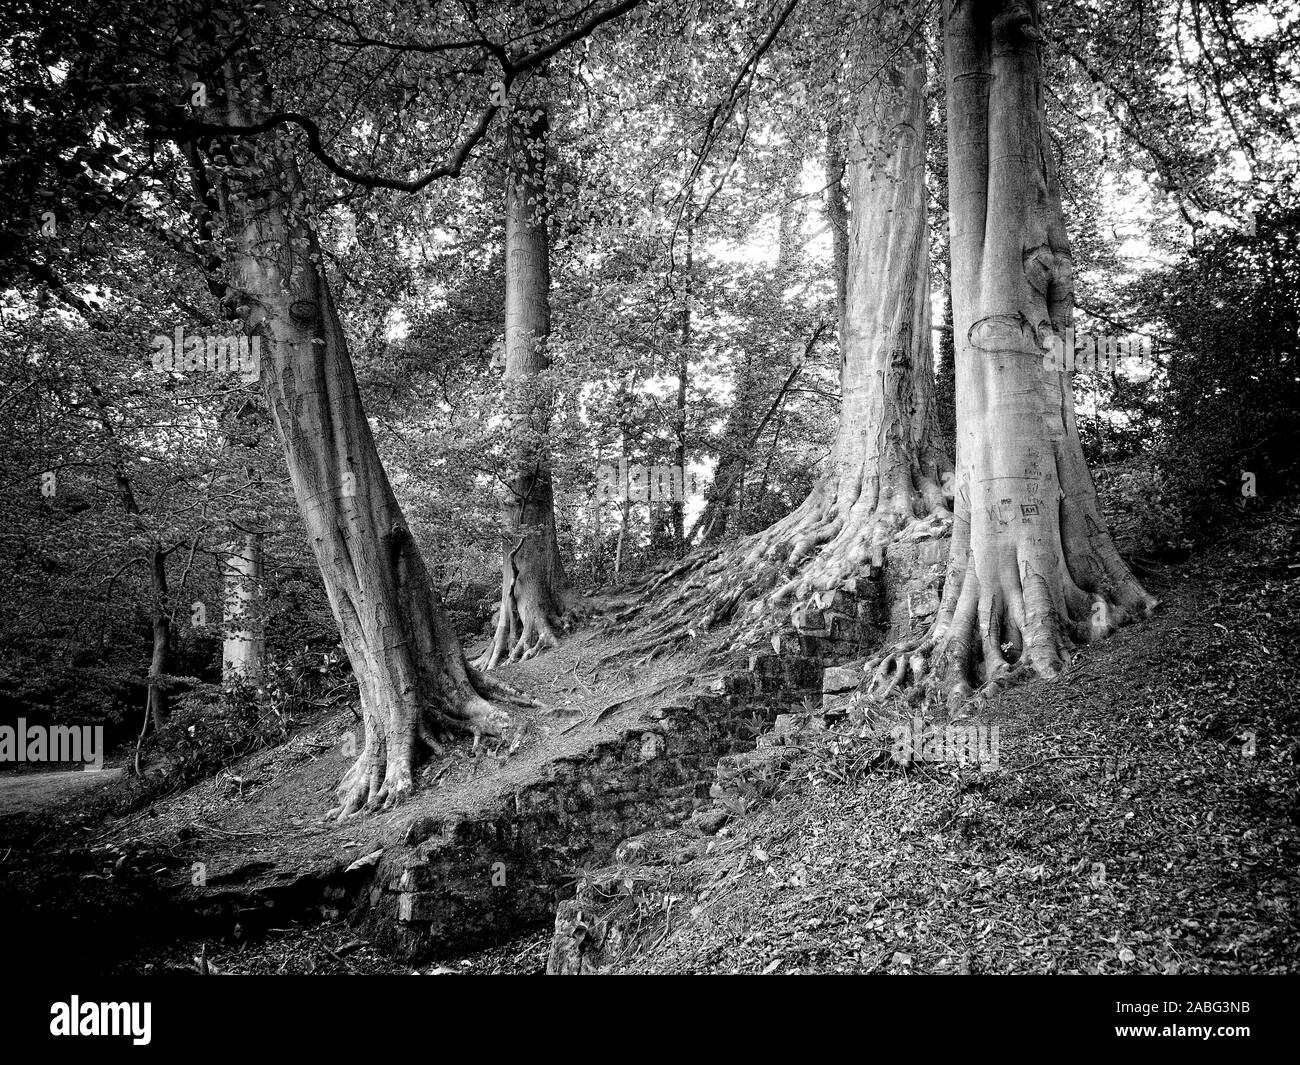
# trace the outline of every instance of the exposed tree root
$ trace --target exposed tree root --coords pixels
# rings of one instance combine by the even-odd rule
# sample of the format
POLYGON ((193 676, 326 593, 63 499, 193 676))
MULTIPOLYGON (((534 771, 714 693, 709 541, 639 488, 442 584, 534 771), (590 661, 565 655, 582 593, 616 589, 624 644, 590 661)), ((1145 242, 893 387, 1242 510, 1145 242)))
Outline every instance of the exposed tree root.
POLYGON ((608 619, 618 626, 640 618, 641 638, 630 650, 651 659, 685 639, 696 637, 741 618, 732 647, 753 643, 781 629, 785 605, 793 602, 791 617, 804 602, 846 586, 852 580, 887 564, 889 545, 900 540, 944 536, 952 518, 937 476, 916 474, 904 490, 879 491, 873 476, 831 476, 822 481, 799 508, 767 529, 726 546, 701 550, 644 584, 634 602, 608 619))
POLYGON ((834 490, 839 485, 825 484, 787 517, 759 536, 766 538, 744 559, 747 565, 758 561, 757 551, 771 556, 779 552, 777 544, 789 545, 785 560, 787 579, 768 596, 770 603, 780 603, 792 597, 802 599, 812 594, 834 590, 872 567, 881 568, 888 545, 905 536, 914 538, 945 533, 951 516, 939 484, 925 476, 916 488, 882 494, 861 491, 861 484, 849 484, 847 492, 834 490))
MULTIPOLYGON (((414 773, 420 759, 427 753, 442 753, 441 740, 454 735, 472 735, 475 747, 482 736, 500 736, 509 720, 497 702, 524 707, 538 705, 535 700, 498 679, 489 677, 462 660, 458 669, 450 669, 442 679, 447 685, 431 700, 390 706, 386 732, 372 725, 378 718, 372 714, 365 714, 365 743, 362 752, 342 779, 337 791, 339 802, 326 816, 340 819, 365 812, 391 809, 414 792, 414 773)), ((362 698, 369 696, 363 683, 362 698)))
POLYGON ((1062 538, 1062 544, 1028 538, 999 548, 991 535, 980 536, 987 561, 981 566, 971 546, 970 523, 958 516, 943 599, 929 634, 900 642, 869 659, 864 668, 867 697, 881 703, 895 696, 952 714, 969 708, 1021 679, 1033 676, 1052 678, 1068 668, 1079 646, 1105 638, 1121 625, 1148 615, 1159 604, 1135 580, 1102 529, 1094 525, 1090 536, 1062 538), (1076 582, 1073 573, 1090 574, 1087 591, 1076 582))
POLYGON ((489 671, 503 662, 526 661, 558 645, 560 634, 568 631, 570 624, 567 614, 560 614, 543 607, 536 597, 529 597, 524 603, 512 602, 513 609, 501 611, 490 648, 474 663, 476 668, 489 671))
POLYGON ((562 571, 552 529, 548 537, 531 534, 533 539, 543 541, 540 550, 537 543, 529 544, 530 534, 524 534, 506 557, 502 599, 492 642, 488 649, 473 665, 480 670, 491 670, 503 661, 512 663, 530 659, 558 645, 560 633, 567 633, 572 623, 571 596, 563 587, 562 571), (531 549, 520 559, 520 551, 527 543, 531 549))

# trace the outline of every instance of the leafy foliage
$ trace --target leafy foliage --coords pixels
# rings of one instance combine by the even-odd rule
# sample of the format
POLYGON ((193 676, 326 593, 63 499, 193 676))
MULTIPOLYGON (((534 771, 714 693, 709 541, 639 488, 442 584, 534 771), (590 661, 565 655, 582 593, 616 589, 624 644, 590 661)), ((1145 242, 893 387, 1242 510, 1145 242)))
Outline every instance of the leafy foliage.
MULTIPOLYGON (((742 8, 717 0, 661 0, 593 5, 547 0, 527 23, 517 5, 405 2, 364 10, 338 3, 258 5, 61 0, 6 5, 0 164, 0 317, 0 560, 9 594, 0 600, 0 714, 108 722, 125 739, 139 721, 157 619, 167 620, 172 690, 191 707, 212 706, 221 667, 222 553, 238 531, 261 530, 267 559, 261 617, 272 659, 334 646, 334 626, 259 389, 233 375, 158 372, 150 364, 150 338, 176 329, 222 333, 232 314, 224 242, 200 178, 234 168, 232 146, 291 148, 304 175, 300 206, 314 223, 380 453, 461 637, 483 630, 501 564, 495 493, 515 442, 505 439, 499 357, 504 341, 503 116, 545 54, 553 132, 544 203, 551 247, 551 369, 533 383, 553 414, 538 445, 552 461, 565 570, 582 589, 611 584, 689 550, 718 512, 717 534, 733 538, 766 526, 801 502, 825 462, 839 398, 834 267, 827 204, 839 128, 872 72, 855 64, 856 41, 901 13, 916 20, 935 87, 943 65, 934 10, 825 0, 742 8), (215 84, 228 44, 252 40, 281 118, 261 132, 203 129, 189 100, 195 85, 215 84), (597 470, 617 463, 684 466, 709 487, 686 505, 598 496, 597 470), (150 582, 152 557, 162 556, 166 593, 150 582)), ((1079 283, 1079 328, 1153 334, 1162 363, 1152 375, 1077 375, 1080 434, 1138 545, 1181 547, 1205 517, 1280 497, 1294 483, 1297 291, 1295 182, 1296 16, 1271 4, 1046 3, 1049 116, 1079 283), (1241 496, 1243 471, 1256 476, 1258 498, 1241 496)), ((937 348, 945 351, 947 177, 943 94, 931 87, 930 175, 937 348)), ((938 358, 942 408, 952 411, 952 359, 938 358)), ((225 750, 224 725, 200 746, 225 750)))

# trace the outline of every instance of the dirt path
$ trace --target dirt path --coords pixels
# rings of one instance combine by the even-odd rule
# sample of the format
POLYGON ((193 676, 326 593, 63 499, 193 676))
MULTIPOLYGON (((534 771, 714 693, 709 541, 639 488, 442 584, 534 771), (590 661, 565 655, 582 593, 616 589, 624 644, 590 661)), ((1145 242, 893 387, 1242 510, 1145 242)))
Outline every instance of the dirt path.
POLYGON ((120 779, 124 771, 119 767, 97 770, 66 770, 32 773, 0 773, 0 817, 18 813, 38 813, 47 812, 71 798, 114 780, 120 779))

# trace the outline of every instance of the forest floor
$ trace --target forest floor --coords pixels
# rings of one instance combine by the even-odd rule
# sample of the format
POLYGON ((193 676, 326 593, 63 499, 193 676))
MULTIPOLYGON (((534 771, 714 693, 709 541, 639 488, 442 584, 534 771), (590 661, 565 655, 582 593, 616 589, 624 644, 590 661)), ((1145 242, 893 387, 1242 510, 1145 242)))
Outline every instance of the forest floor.
MULTIPOLYGON (((0 908, 30 916, 33 939, 70 945, 94 941, 101 965, 117 971, 192 971, 199 942, 158 949, 158 930, 184 921, 184 911, 211 890, 250 897, 328 876, 379 849, 397 848, 413 818, 445 819, 507 803, 518 790, 546 777, 548 766, 558 758, 577 757, 633 728, 652 727, 651 711, 703 691, 710 678, 703 661, 718 652, 723 633, 648 661, 627 652, 628 634, 591 625, 576 632, 555 650, 531 661, 499 667, 495 674, 531 695, 540 706, 510 709, 511 725, 504 735, 478 744, 453 743, 421 765, 415 796, 395 809, 331 822, 322 816, 335 802, 335 787, 354 755, 347 752, 350 734, 360 743, 360 723, 352 709, 333 710, 279 745, 258 751, 189 788, 151 800, 124 817, 111 812, 138 785, 126 780, 81 797, 33 774, 15 774, 16 800, 0 819, 0 908)), ((410 971, 363 949, 350 957, 354 937, 346 928, 285 922, 292 927, 234 944, 212 942, 210 970, 225 971, 236 955, 243 971, 315 971, 319 960, 339 971, 410 971), (333 951, 292 945, 300 935, 308 945, 323 936, 333 938, 333 951)), ((597 605, 613 611, 623 604, 622 594, 597 605)))
MULTIPOLYGON (((940 763, 882 767, 852 730, 830 730, 798 751, 771 801, 736 814, 712 837, 678 829, 692 856, 674 863, 610 869, 611 883, 626 882, 639 931, 615 972, 1300 972, 1300 519, 1295 505, 1247 516, 1213 548, 1147 579, 1162 605, 1156 616, 1082 652, 1064 677, 1014 687, 991 706, 1000 729, 999 766, 991 771, 940 763)), ((93 795, 19 831, 0 826, 0 897, 6 908, 74 919, 92 943, 99 919, 146 921, 196 861, 235 880, 269 859, 309 866, 365 855, 411 819, 412 806, 336 825, 319 820, 346 763, 339 749, 354 720, 346 710, 293 739, 128 818, 105 821, 93 795)), ((536 772, 544 753, 626 727, 651 705, 707 684, 698 651, 630 668, 608 632, 582 630, 552 653, 503 673, 547 703, 498 744, 451 749, 424 769, 418 813, 487 798, 536 772)), ((208 945, 207 964, 215 972, 318 972, 535 973, 544 971, 549 927, 495 949, 414 969, 382 956, 341 920, 275 929, 256 941, 208 945)), ((126 971, 196 971, 198 940, 123 954, 126 971)))
POLYGON ((991 772, 943 763, 867 769, 860 755, 866 743, 844 733, 810 746, 769 808, 730 822, 707 846, 707 852, 679 866, 636 869, 643 944, 613 964, 614 971, 674 973, 972 973, 1277 973, 1300 969, 1300 524, 1294 506, 1263 519, 1251 517, 1216 547, 1148 583, 1163 602, 1157 616, 1083 652, 1063 678, 1028 683, 1003 694, 992 707, 1001 727, 999 768, 991 772))

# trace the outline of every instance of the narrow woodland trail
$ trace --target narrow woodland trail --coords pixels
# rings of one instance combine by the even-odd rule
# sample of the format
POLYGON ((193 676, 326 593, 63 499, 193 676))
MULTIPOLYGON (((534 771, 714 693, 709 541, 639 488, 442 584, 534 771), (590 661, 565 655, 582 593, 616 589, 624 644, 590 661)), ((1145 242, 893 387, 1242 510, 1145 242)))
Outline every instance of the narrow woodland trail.
POLYGON ((41 814, 49 811, 81 792, 120 778, 124 771, 119 767, 87 772, 79 769, 32 773, 0 773, 0 817, 16 813, 41 814))

